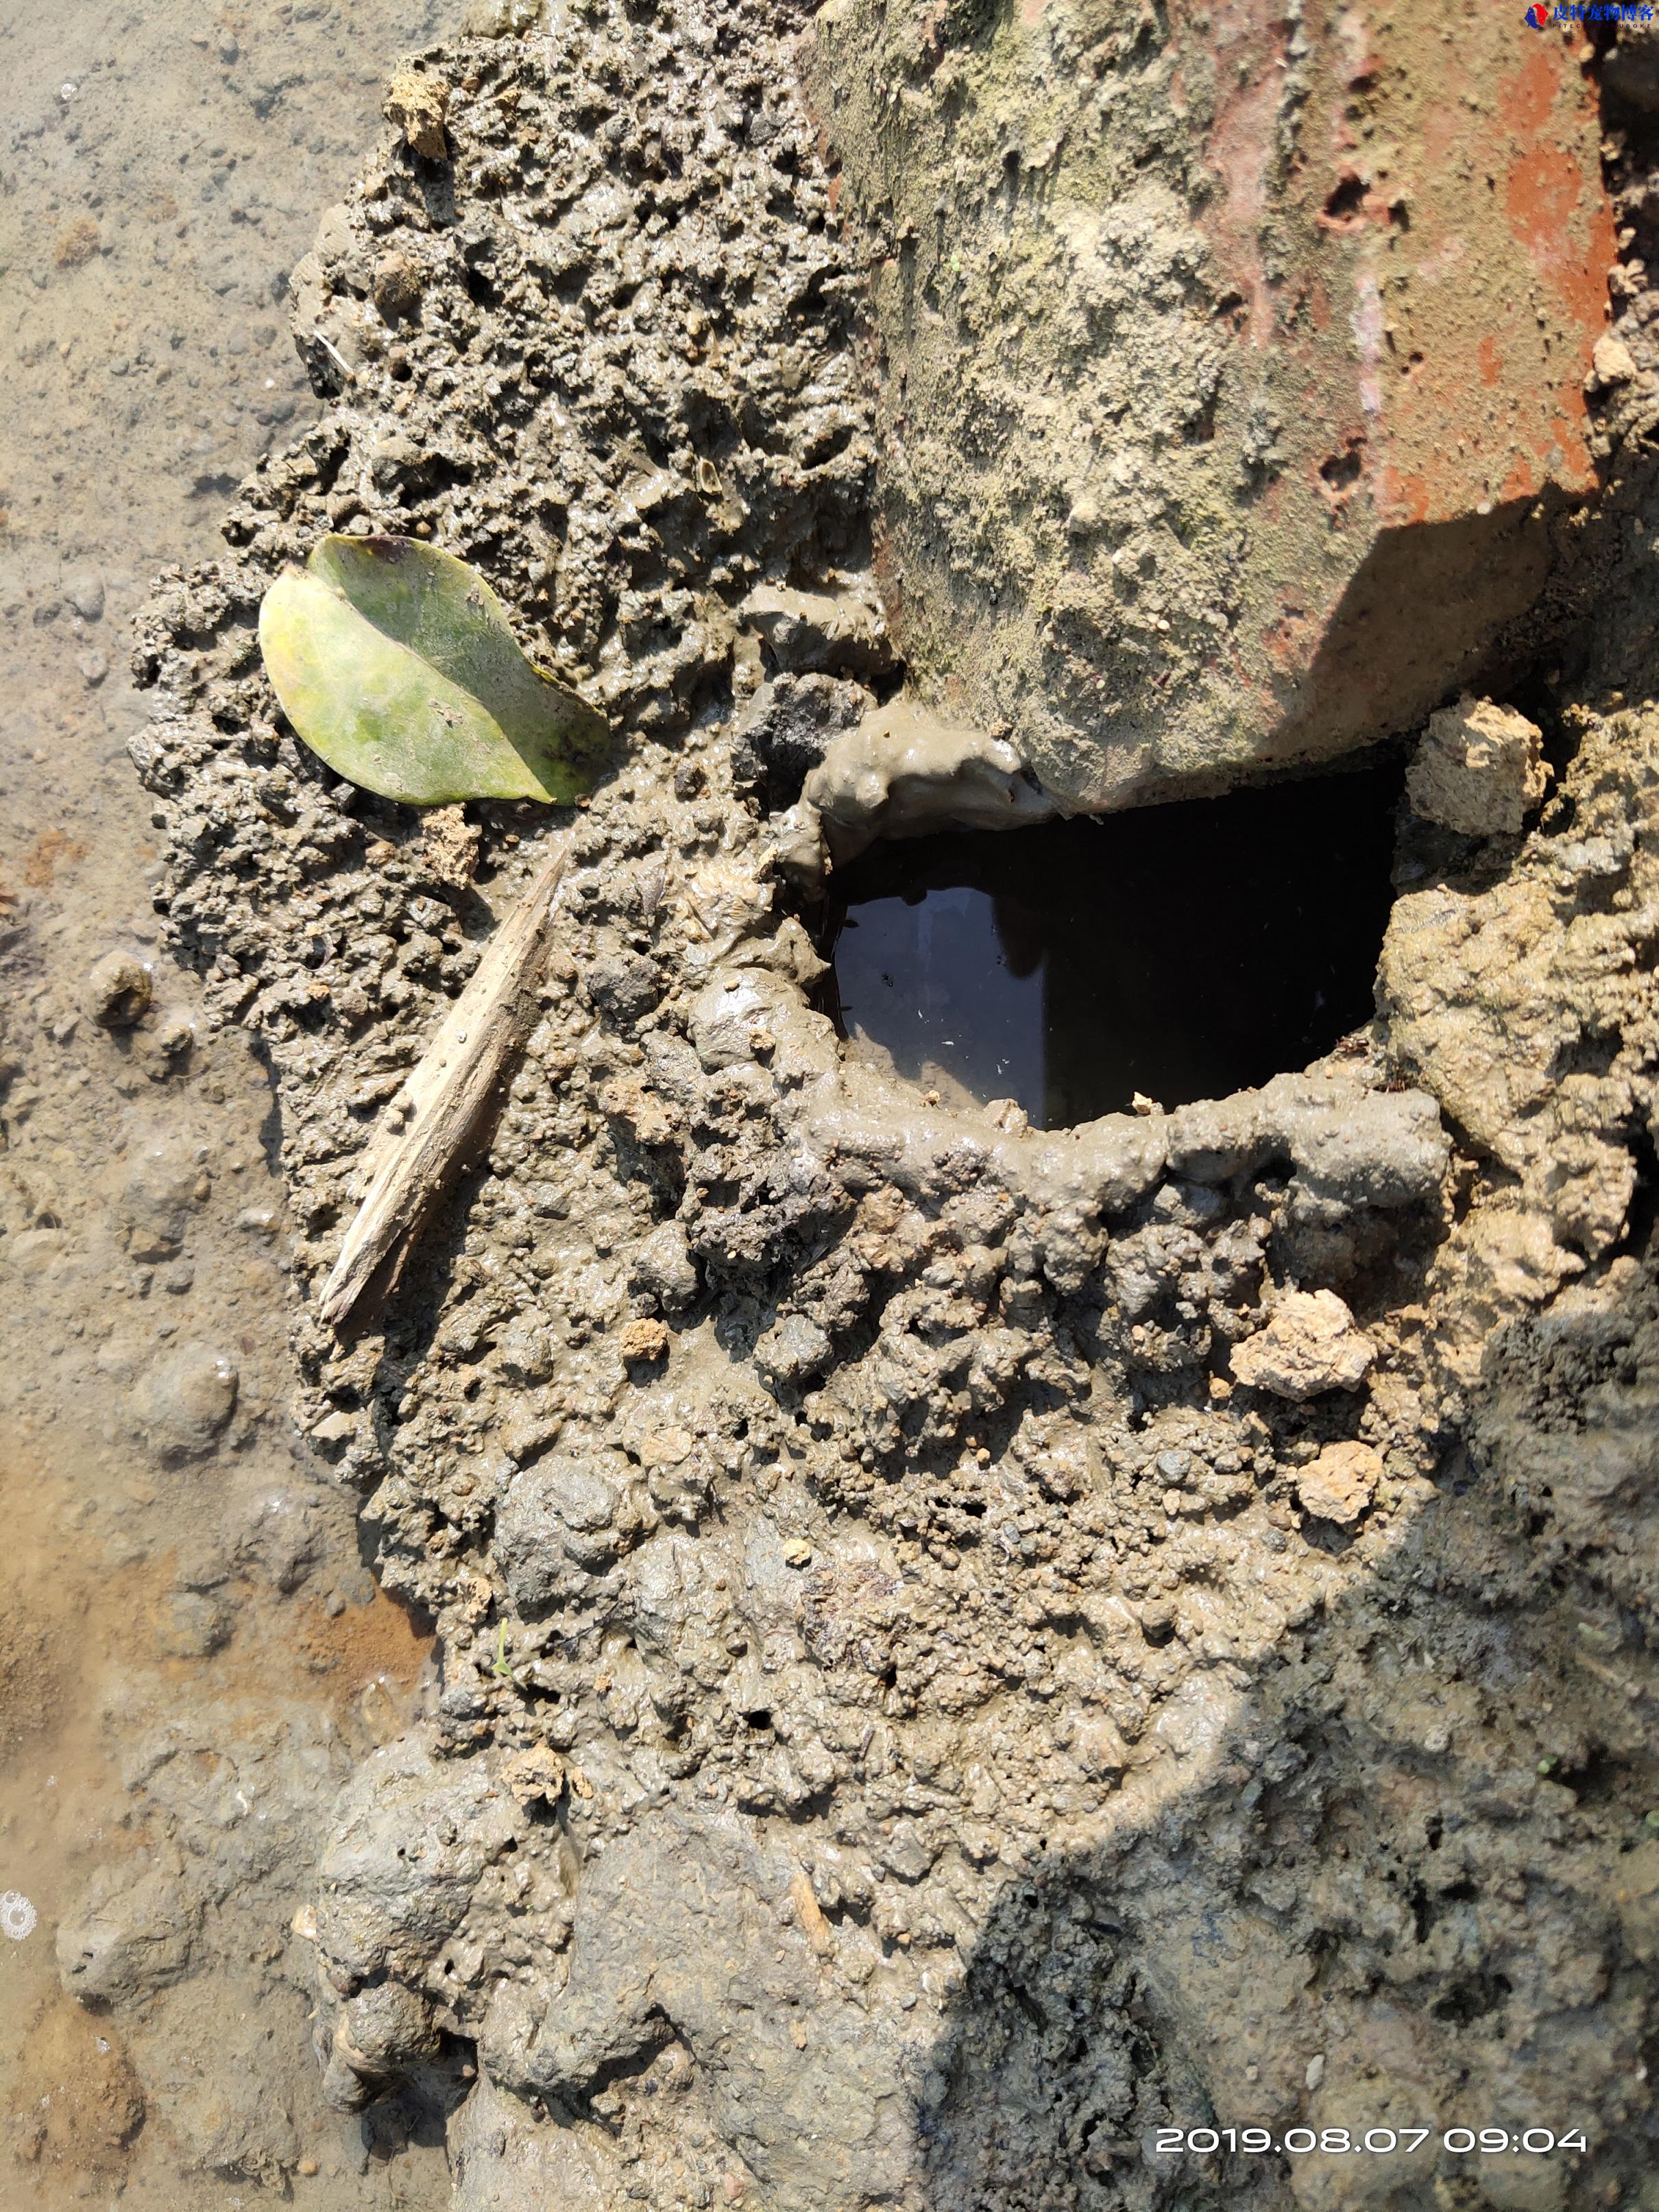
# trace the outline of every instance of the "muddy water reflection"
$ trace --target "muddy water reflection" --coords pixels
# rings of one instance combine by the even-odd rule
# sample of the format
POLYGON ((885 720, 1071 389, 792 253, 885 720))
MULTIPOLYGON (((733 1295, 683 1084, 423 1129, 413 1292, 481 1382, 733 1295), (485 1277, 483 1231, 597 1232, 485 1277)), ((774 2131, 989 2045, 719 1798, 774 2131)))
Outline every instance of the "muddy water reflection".
POLYGON ((160 566, 213 557, 224 496, 264 449, 300 432, 316 408, 286 334, 285 276, 373 139, 386 68, 458 12, 425 0, 306 0, 264 11, 171 0, 139 9, 73 1, 0 11, 8 131, 0 161, 0 1889, 30 1900, 33 1929, 0 1943, 0 2204, 231 2205, 261 2182, 325 2207, 447 2202, 442 2157, 410 2154, 322 2109, 307 2050, 307 1949, 290 1933, 318 1802, 348 1763, 403 1723, 427 1662, 426 1642, 362 1569, 348 1505, 289 1420, 283 1193, 270 1167, 270 1086, 240 1037, 207 1034, 192 991, 161 954, 149 890, 155 838, 125 747, 146 710, 125 675, 130 622, 160 566), (106 1027, 88 974, 112 951, 150 971, 152 1002, 134 1026, 106 1027), (58 1953, 86 1952, 76 1990, 103 1986, 104 2010, 67 1995, 58 1953))
POLYGON ((844 1032, 907 1076, 987 1101, 1012 1097, 1037 1127, 1066 1127, 1129 1108, 1137 1092, 1168 1107, 1232 1092, 1308 1064, 1370 1017, 1376 964, 1392 895, 1389 874, 1399 774, 1391 765, 1103 818, 878 847, 842 873, 830 918, 836 1010, 844 1032))

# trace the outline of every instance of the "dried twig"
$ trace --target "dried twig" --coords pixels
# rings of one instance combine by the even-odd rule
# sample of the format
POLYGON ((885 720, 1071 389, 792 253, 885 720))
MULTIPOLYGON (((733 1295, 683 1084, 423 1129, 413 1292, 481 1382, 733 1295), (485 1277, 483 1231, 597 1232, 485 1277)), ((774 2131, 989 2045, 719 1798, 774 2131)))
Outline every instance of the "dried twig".
POLYGON ((526 1026, 544 962, 556 893, 566 863, 566 846, 561 839, 507 919, 499 927, 472 977, 409 1079, 390 1103, 362 1158, 358 1178, 364 1194, 320 1300, 325 1322, 338 1328, 388 1260, 408 1246, 476 1142, 506 1062, 526 1026))
POLYGON ((327 353, 341 372, 345 382, 355 383, 358 380, 356 372, 337 349, 319 329, 313 329, 312 335, 313 341, 327 353))

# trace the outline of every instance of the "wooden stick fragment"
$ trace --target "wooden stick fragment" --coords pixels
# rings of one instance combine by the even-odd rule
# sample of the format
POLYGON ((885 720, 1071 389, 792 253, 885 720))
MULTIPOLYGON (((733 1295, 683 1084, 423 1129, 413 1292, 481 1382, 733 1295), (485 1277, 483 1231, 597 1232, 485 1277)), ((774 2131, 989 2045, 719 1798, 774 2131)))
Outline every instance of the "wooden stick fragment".
POLYGON ((408 1079, 389 1103, 361 1158, 358 1183, 364 1195, 319 1300, 323 1321, 338 1329, 389 1258, 410 1243, 474 1146, 507 1059, 528 1025, 545 959, 557 888, 566 864, 567 845, 562 838, 506 921, 499 926, 469 982, 408 1079))

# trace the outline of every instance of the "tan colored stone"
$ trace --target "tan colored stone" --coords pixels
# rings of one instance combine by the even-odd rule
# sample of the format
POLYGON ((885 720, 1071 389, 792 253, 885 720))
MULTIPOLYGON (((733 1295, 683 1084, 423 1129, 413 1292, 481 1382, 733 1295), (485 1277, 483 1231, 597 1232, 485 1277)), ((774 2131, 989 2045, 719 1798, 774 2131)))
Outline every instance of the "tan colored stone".
POLYGON ((1355 1524, 1371 1503, 1384 1468, 1378 1453, 1363 1443, 1350 1441, 1326 1446, 1298 1477, 1297 1486, 1299 1501, 1304 1512, 1345 1527, 1355 1524))
POLYGON ((1589 380, 1590 388, 1607 388, 1632 381, 1638 373, 1637 362, 1623 341, 1609 334, 1599 339, 1594 349, 1591 375, 1589 380))
POLYGON ((407 65, 394 71, 385 95, 384 112, 388 122, 401 133, 415 153, 434 161, 448 158, 448 146, 444 125, 448 103, 448 85, 415 67, 407 65))
POLYGON ((1300 1402, 1334 1389, 1358 1389, 1375 1356, 1375 1346, 1355 1325, 1348 1307, 1334 1292, 1323 1290, 1311 1293, 1289 1291, 1279 1299, 1265 1327, 1231 1351, 1231 1369, 1238 1382, 1300 1402))
POLYGON ((1519 835, 1527 814, 1543 799, 1550 775, 1541 757, 1541 733, 1534 724, 1515 710, 1465 695, 1455 705, 1432 714, 1407 774, 1407 793, 1413 811, 1422 818, 1469 836, 1519 835))
POLYGON ((628 1362, 654 1362, 665 1355, 670 1337, 665 1327, 659 1320, 639 1319, 629 1322, 621 1331, 618 1341, 622 1357, 628 1362))
POLYGON ((643 1438, 640 1449, 641 1462, 647 1467, 674 1467, 681 1464, 691 1455, 696 1441, 688 1431, 677 1427, 669 1427, 650 1432, 643 1438))
POLYGON ((467 822, 463 805, 457 805, 430 808, 422 817, 419 836, 420 858, 424 867, 432 878, 452 888, 465 889, 472 882, 477 868, 481 836, 480 828, 467 822))
POLYGON ((639 1142, 647 1146, 665 1144, 676 1134, 681 1124, 677 1111, 656 1092, 631 1075, 613 1079, 601 1091, 599 1103, 605 1115, 628 1122, 639 1142))
POLYGON ((511 1753, 502 1763, 500 1778, 516 1802, 525 1807, 539 1801, 555 1804, 562 1790, 565 1778, 564 1763, 552 1749, 545 1746, 535 1746, 511 1753))

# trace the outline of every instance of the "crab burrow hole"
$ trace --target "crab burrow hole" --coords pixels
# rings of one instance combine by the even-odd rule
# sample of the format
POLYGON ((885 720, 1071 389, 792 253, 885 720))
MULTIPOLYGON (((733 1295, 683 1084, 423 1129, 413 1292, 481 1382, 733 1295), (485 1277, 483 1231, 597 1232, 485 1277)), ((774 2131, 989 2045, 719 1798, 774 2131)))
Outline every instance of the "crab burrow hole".
POLYGON ((1166 1109, 1249 1088, 1316 1060, 1371 1018, 1377 963, 1393 895, 1389 876, 1402 772, 1395 760, 1231 793, 1000 832, 947 832, 878 845, 835 874, 826 915, 827 1009, 855 1052, 959 1103, 1012 1099, 1036 1127, 1064 1127, 1131 1109, 1138 1095, 1166 1109))

